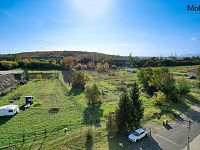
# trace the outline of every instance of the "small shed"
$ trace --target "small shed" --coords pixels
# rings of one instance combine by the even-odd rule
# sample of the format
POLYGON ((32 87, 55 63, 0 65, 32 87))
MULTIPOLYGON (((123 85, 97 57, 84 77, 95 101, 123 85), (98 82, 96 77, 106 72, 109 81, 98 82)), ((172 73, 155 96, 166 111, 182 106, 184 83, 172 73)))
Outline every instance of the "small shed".
POLYGON ((33 103, 33 96, 25 96, 25 101, 26 105, 30 104, 31 106, 33 103))
POLYGON ((19 112, 19 106, 17 105, 6 105, 1 107, 0 108, 0 116, 12 116, 19 112))
POLYGON ((26 77, 27 75, 25 70, 8 70, 6 71, 0 71, 0 75, 13 74, 15 78, 15 80, 16 80, 21 83, 25 83, 26 81, 26 77))

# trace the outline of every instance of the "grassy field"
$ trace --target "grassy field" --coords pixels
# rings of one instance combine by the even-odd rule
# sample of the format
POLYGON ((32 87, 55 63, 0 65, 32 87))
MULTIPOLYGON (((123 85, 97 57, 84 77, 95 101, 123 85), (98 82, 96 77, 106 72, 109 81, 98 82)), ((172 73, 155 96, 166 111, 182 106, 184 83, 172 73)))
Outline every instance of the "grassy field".
POLYGON ((8 104, 8 100, 16 95, 22 96, 19 101, 14 102, 14 104, 18 104, 19 106, 23 106, 25 102, 24 96, 29 95, 34 95, 34 104, 29 108, 24 111, 20 111, 20 113, 15 116, 11 118, 1 118, 0 126, 1 124, 0 133, 0 137, 19 136, 22 134, 26 134, 30 135, 42 130, 42 133, 46 128, 49 132, 57 128, 61 129, 67 126, 71 126, 72 128, 76 128, 83 124, 82 111, 75 106, 73 100, 66 96, 65 91, 62 87, 58 79, 53 80, 32 80, 28 82, 28 84, 20 86, 15 90, 0 99, 0 104, 3 105, 8 104), (52 108, 60 108, 59 112, 54 114, 48 112, 52 108))
MULTIPOLYGON (((63 87, 59 79, 43 80, 35 79, 30 81, 26 84, 20 86, 5 96, 0 97, 0 106, 9 104, 9 100, 17 95, 22 97, 19 101, 13 103, 23 106, 25 102, 24 96, 29 95, 34 96, 34 104, 29 108, 10 118, 0 118, 0 138, 8 139, 9 137, 18 138, 22 140, 22 136, 25 135, 27 139, 30 137, 34 137, 35 134, 43 134, 45 129, 46 129, 48 137, 37 139, 36 141, 32 140, 28 140, 24 143, 17 144, 16 146, 21 149, 36 149, 40 148, 47 149, 55 149, 59 147, 62 149, 126 149, 126 146, 130 144, 125 138, 109 139, 107 134, 105 121, 109 112, 114 111, 118 104, 119 98, 121 94, 121 87, 129 87, 133 81, 137 81, 137 77, 135 73, 130 73, 123 69, 115 71, 111 71, 103 74, 96 72, 85 71, 85 72, 89 79, 88 84, 96 83, 99 87, 101 91, 107 90, 107 92, 103 92, 101 98, 102 104, 100 107, 88 108, 84 92, 77 92, 69 96, 68 93, 71 87, 67 84, 63 87), (101 126, 96 128, 94 123, 92 128, 92 138, 88 140, 86 137, 89 129, 91 129, 89 125, 92 119, 93 123, 97 120, 101 120, 101 126), (59 108, 59 112, 55 113, 48 113, 51 108, 59 108), (68 128, 68 135, 63 132, 64 128, 68 128), (123 143, 124 147, 119 146, 119 143, 123 143)), ((144 117, 142 121, 144 124, 148 122, 155 122, 161 125, 163 120, 167 119, 172 120, 174 112, 179 113, 185 112, 187 108, 200 101, 200 94, 192 92, 188 96, 181 98, 177 104, 171 102, 161 107, 156 106, 145 93, 141 93, 141 97, 145 107, 144 117), (161 117, 155 117, 154 113, 159 113, 161 117)), ((184 73, 191 68, 195 68, 198 66, 193 66, 191 67, 171 67, 170 70, 175 73, 180 72, 184 73)), ((0 139, 0 146, 8 144, 8 140, 3 144, 0 139)), ((37 71, 41 73, 41 70, 37 71)))

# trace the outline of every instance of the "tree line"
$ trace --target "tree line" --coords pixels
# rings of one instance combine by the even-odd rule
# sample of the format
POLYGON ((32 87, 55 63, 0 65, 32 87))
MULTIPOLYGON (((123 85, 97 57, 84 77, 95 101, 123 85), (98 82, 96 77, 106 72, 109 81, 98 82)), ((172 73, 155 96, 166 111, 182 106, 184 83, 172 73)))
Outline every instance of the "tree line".
POLYGON ((100 53, 90 52, 86 52, 64 51, 54 51, 52 52, 41 52, 23 53, 4 55, 0 55, 0 69, 2 70, 9 69, 13 69, 17 67, 26 67, 32 69, 40 67, 40 69, 68 69, 75 68, 79 70, 86 70, 86 69, 90 70, 98 68, 99 63, 100 64, 104 64, 102 65, 108 64, 110 68, 115 69, 118 67, 139 67, 137 68, 146 67, 171 66, 179 66, 196 65, 200 65, 200 58, 199 56, 193 57, 187 57, 181 58, 173 56, 174 57, 134 57, 130 54, 129 56, 125 56, 109 55, 100 53), (32 56, 40 56, 38 57, 47 56, 63 56, 63 59, 32 59, 32 56))

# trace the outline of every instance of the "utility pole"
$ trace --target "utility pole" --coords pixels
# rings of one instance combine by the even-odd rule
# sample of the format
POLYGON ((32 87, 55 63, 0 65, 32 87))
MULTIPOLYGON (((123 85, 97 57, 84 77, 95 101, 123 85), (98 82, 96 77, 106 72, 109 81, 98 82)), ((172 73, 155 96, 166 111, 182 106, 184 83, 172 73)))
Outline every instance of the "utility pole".
POLYGON ((187 123, 188 121, 188 132, 187 145, 187 150, 190 150, 190 135, 191 129, 191 125, 193 122, 189 120, 185 120, 187 123))

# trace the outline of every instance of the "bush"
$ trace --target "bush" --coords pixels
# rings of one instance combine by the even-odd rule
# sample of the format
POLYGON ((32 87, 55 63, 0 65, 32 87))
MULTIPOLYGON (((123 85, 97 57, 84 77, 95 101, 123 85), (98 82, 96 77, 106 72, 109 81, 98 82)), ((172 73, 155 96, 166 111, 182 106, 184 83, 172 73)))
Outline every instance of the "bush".
POLYGON ((157 92, 155 92, 152 98, 152 99, 156 104, 161 105, 166 101, 166 96, 163 92, 159 91, 157 92))
POLYGON ((84 73, 82 72, 75 72, 74 74, 73 72, 72 79, 72 90, 81 90, 85 89, 85 86, 87 78, 86 77, 84 73))
POLYGON ((184 77, 181 77, 177 79, 177 91, 181 96, 186 95, 190 92, 191 85, 189 81, 184 77))
POLYGON ((178 98, 176 93, 174 92, 172 93, 168 95, 167 94, 167 99, 175 103, 179 102, 178 101, 178 98))
POLYGON ((18 67, 18 63, 13 61, 0 61, 0 70, 8 70, 13 69, 18 67))
POLYGON ((86 94, 85 92, 86 97, 88 100, 88 106, 93 106, 100 103, 100 92, 98 86, 95 84, 91 85, 93 86, 87 86, 86 89, 86 94))

